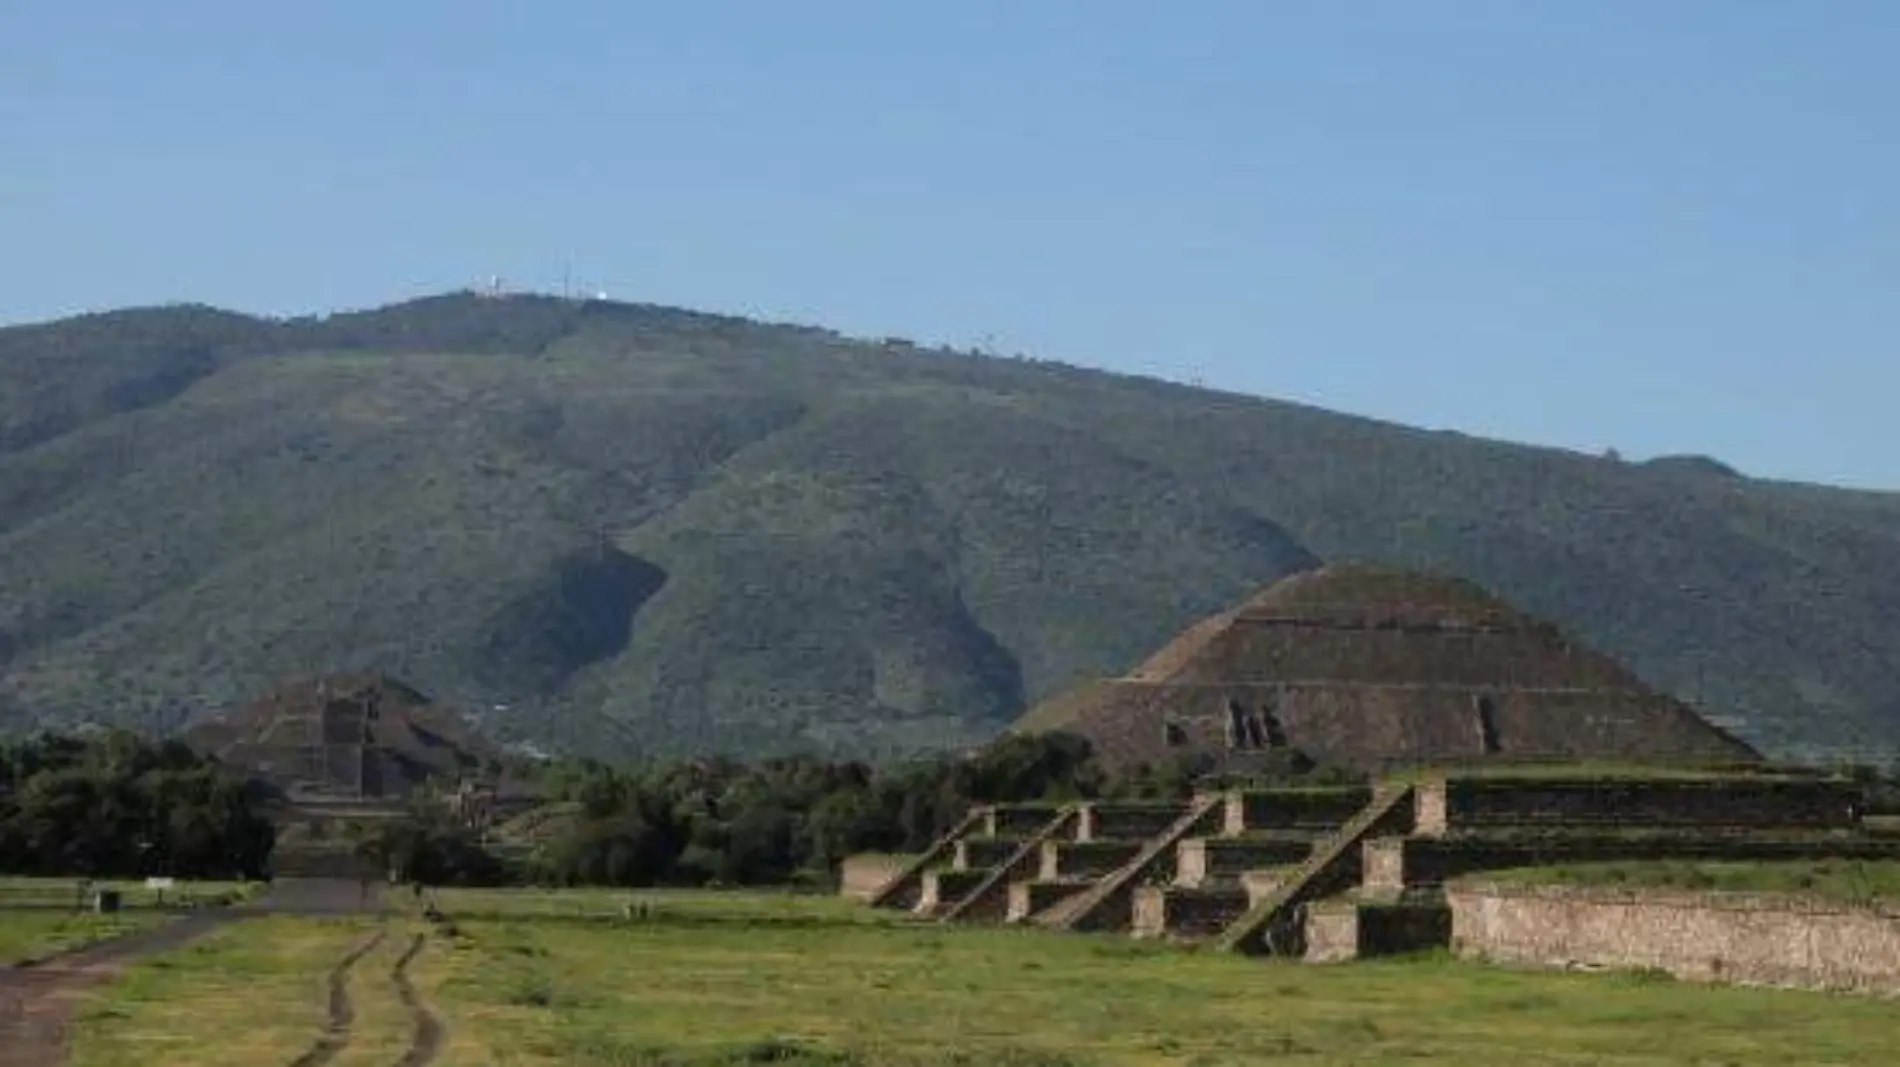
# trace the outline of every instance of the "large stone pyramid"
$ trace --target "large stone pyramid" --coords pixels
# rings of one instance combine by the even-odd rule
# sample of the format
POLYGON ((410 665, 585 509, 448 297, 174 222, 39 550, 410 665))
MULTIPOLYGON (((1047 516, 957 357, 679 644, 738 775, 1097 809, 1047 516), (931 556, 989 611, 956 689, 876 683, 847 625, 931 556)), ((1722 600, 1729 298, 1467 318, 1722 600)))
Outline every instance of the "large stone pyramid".
POLYGON ((1108 765, 1161 764, 1187 758, 1209 771, 1245 773, 1284 763, 1289 753, 1344 767, 1382 771, 1414 764, 1499 760, 1753 761, 1759 754, 1682 703, 1650 689, 1614 661, 1565 637, 1554 626, 1526 617, 1470 581, 1353 566, 1332 566, 1291 576, 1227 612, 1199 621, 1123 678, 1087 684, 1034 707, 1016 726, 1023 731, 1065 730, 1086 736, 1108 765))
POLYGON ((300 679, 283 684, 242 707, 195 723, 186 733, 187 742, 224 763, 268 781, 295 796, 372 800, 402 797, 429 780, 451 782, 500 757, 497 748, 466 725, 458 715, 400 681, 371 673, 300 679))

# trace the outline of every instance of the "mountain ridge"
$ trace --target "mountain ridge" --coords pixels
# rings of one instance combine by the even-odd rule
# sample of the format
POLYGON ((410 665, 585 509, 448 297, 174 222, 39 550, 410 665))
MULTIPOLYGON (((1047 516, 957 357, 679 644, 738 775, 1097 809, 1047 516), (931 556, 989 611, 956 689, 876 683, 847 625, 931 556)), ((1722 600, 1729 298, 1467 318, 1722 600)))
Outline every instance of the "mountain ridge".
POLYGON ((14 721, 184 716, 235 703, 288 675, 384 669, 486 715, 501 735, 583 748, 763 752, 805 747, 873 755, 981 741, 1034 701, 1086 678, 1118 674, 1185 624, 1318 561, 1409 565, 1467 576, 1604 647, 1661 689, 1707 697, 1715 717, 1772 750, 1865 750, 1900 742, 1900 699, 1883 680, 1900 655, 1900 495, 1748 478, 1702 456, 1625 462, 1047 362, 960 353, 649 305, 460 293, 318 318, 263 319, 199 306, 123 310, 0 330, 0 553, 0 648, 0 698, 14 721))

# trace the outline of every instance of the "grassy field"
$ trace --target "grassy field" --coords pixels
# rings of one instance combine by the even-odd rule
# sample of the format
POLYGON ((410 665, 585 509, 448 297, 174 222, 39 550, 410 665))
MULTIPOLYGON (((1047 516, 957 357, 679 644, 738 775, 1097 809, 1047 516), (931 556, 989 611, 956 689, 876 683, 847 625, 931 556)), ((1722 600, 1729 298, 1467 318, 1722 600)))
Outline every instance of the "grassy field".
POLYGON ((133 932, 165 920, 163 916, 150 913, 107 915, 76 914, 45 910, 0 910, 0 965, 8 965, 106 938, 133 932))
MULTIPOLYGON (((1321 967, 1201 954, 1123 939, 984 928, 941 928, 868 913, 834 900, 762 894, 443 892, 451 917, 412 970, 423 997, 448 1024, 440 1067, 533 1067, 556 1064, 697 1067, 744 1063, 1078 1067, 1082 1065, 1409 1064, 1615 1065, 1819 1065, 1887 1062, 1900 1041, 1900 1016, 1876 999, 1680 984, 1644 975, 1584 975, 1506 971, 1439 958, 1321 967), (618 917, 629 898, 648 905, 635 919, 618 917)), ((317 1036, 328 968, 371 927, 367 923, 270 918, 234 924, 197 946, 139 966, 88 1004, 76 1048, 76 1065, 288 1063, 317 1036)), ((409 1023, 388 974, 410 922, 396 919, 384 947, 356 968, 352 989, 358 1015, 353 1039, 333 1064, 395 1063, 408 1043, 409 1023)))
MULTIPOLYGON (((12 905, 72 904, 79 900, 79 879, 0 876, 0 908, 12 905)), ((263 889, 263 882, 189 881, 180 879, 174 888, 162 893, 165 904, 229 902, 250 897, 263 889)), ((156 906, 160 903, 160 893, 147 888, 143 880, 98 880, 93 887, 118 889, 122 894, 122 906, 136 908, 156 906)))
POLYGON ((431 892, 436 905, 459 921, 478 919, 562 918, 611 919, 623 918, 629 905, 649 920, 683 924, 693 923, 787 925, 911 925, 907 913, 868 908, 842 897, 785 891, 718 892, 664 889, 626 890, 592 888, 570 889, 444 889, 431 892))
POLYGON ((1740 862, 1669 860, 1583 863, 1490 872, 1483 880, 1517 885, 1575 885, 1619 888, 1805 894, 1848 903, 1900 902, 1900 860, 1837 859, 1810 861, 1752 861, 1740 862))
MULTIPOLYGON (((289 1063, 316 1040, 326 1019, 328 970, 378 926, 368 921, 270 918, 232 923, 191 946, 138 963, 110 987, 88 994, 77 1020, 72 1061, 76 1067, 193 1067, 200 1064, 289 1063)), ((387 975, 399 941, 393 936, 356 968, 352 991, 357 1013, 354 1041, 332 1065, 392 1063, 407 1043, 407 1020, 387 975)))

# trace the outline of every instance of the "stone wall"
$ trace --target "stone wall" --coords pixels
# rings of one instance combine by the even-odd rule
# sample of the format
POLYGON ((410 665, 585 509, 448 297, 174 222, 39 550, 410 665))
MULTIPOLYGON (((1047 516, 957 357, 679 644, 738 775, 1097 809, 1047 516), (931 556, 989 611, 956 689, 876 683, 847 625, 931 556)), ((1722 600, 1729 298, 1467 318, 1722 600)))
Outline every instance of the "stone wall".
POLYGON ((1900 992, 1900 908, 1848 906, 1804 898, 1768 895, 1642 892, 1587 888, 1522 888, 1460 882, 1447 888, 1446 899, 1452 914, 1452 945, 1459 955, 1502 962, 1555 966, 1587 965, 1664 970, 1680 978, 1865 991, 1900 992))
POLYGON ((1005 861, 1020 848, 1022 840, 1015 838, 968 837, 956 842, 952 866, 962 870, 987 870, 1005 861))
POLYGON ((1074 838, 1078 842, 1144 840, 1164 831, 1189 810, 1185 804, 1163 802, 1143 803, 1092 802, 1081 805, 1074 838))
POLYGON ((1350 903, 1316 902, 1308 907, 1304 924, 1304 960, 1319 963, 1349 961, 1357 958, 1359 932, 1358 909, 1350 903))
POLYGON ((1134 891, 1131 916, 1131 931, 1137 936, 1155 936, 1163 934, 1191 937, 1215 934, 1248 910, 1252 898, 1246 890, 1238 885, 1217 885, 1200 887, 1168 886, 1142 886, 1134 891))
POLYGON ((874 853, 865 853, 845 857, 840 864, 840 893, 853 899, 868 900, 890 880, 900 875, 917 858, 913 855, 874 853))
POLYGON ((1366 888, 1381 890, 1430 887, 1463 875, 1513 868, 1578 863, 1660 860, 1787 861, 1834 859, 1900 859, 1900 841, 1842 835, 1760 837, 1714 834, 1701 835, 1633 834, 1584 831, 1549 835, 1456 835, 1438 838, 1383 838, 1366 841, 1363 863, 1366 888))
POLYGON ((1530 825, 1561 826, 1645 825, 1652 826, 1848 828, 1857 823, 1864 798, 1863 789, 1849 781, 1733 777, 1704 779, 1584 779, 1564 780, 1467 778, 1420 783, 1417 824, 1421 833, 1441 833, 1456 829, 1530 825))
POLYGON ((1746 762, 1754 758, 1746 746, 1719 731, 1672 698, 1638 690, 1578 688, 1525 688, 1502 683, 1477 687, 1366 683, 1343 677, 1337 681, 1265 683, 1222 682, 1150 684, 1116 681, 1093 687, 1085 704, 1063 728, 1087 738, 1104 766, 1162 765, 1187 756, 1206 760, 1214 773, 1242 775, 1262 772, 1291 748, 1325 764, 1379 772, 1431 764, 1459 764, 1498 761, 1587 761, 1746 762), (1281 744, 1230 746, 1226 734, 1233 706, 1258 714, 1270 712, 1281 744))
POLYGON ((1059 813, 1062 805, 1048 804, 999 804, 984 810, 981 832, 992 837, 1022 837, 1035 833, 1059 813))
POLYGON ((1341 826, 1369 802, 1372 790, 1363 786, 1331 789, 1298 789, 1236 790, 1226 796, 1223 817, 1223 833, 1231 837, 1253 831, 1301 829, 1310 830, 1331 830, 1341 826))
POLYGON ((1177 850, 1176 879, 1184 884, 1194 884, 1213 878, 1237 877, 1249 871, 1284 867, 1300 863, 1312 853, 1313 840, 1289 839, 1217 838, 1193 838, 1182 841, 1177 850))
POLYGON ((1100 878, 1134 860, 1142 852, 1143 844, 1137 841, 1076 841, 1048 840, 1041 843, 1037 878, 1048 881, 1075 878, 1100 878))

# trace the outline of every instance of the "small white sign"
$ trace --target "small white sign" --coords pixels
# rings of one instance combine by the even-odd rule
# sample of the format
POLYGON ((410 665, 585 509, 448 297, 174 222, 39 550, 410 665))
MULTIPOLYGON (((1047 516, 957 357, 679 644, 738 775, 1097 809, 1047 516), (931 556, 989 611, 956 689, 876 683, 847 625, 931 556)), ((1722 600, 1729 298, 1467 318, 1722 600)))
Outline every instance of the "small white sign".
POLYGON ((145 882, 147 890, 162 891, 173 889, 176 881, 170 877, 148 877, 145 882))

